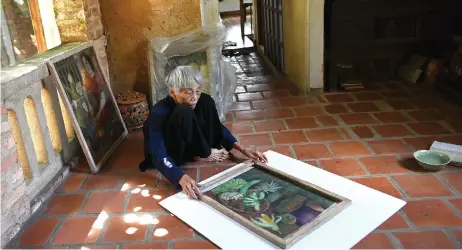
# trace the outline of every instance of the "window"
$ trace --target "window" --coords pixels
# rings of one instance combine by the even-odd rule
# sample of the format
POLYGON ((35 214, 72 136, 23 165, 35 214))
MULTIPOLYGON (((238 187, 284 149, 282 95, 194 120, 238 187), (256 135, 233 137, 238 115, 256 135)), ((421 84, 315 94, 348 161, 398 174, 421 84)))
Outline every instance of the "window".
POLYGON ((54 15, 53 4, 53 0, 25 0, 2 0, 1 13, 1 38, 0 42, 1 48, 1 68, 12 66, 25 59, 52 48, 61 44, 59 33, 54 15))

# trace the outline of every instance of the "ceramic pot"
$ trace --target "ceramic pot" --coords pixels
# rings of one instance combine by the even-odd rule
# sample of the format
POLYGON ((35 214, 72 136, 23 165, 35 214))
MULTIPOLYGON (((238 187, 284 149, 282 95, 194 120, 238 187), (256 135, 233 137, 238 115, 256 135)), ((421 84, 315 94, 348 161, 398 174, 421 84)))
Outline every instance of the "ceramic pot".
POLYGON ((141 93, 132 91, 129 91, 124 93, 118 94, 116 100, 123 119, 129 131, 133 131, 135 129, 143 127, 144 122, 146 121, 149 115, 149 107, 145 95, 141 93))

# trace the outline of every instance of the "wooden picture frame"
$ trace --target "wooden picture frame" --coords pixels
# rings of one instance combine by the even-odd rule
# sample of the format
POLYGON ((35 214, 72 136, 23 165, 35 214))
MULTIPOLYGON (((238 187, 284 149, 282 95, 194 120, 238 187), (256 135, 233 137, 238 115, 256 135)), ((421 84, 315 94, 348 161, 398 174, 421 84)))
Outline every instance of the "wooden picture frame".
POLYGON ((63 45, 55 50, 62 51, 49 59, 47 64, 55 85, 66 109, 72 119, 72 124, 91 170, 94 174, 98 173, 101 168, 108 160, 114 151, 127 136, 128 131, 124 122, 108 80, 102 69, 100 60, 91 41, 78 45, 63 45), (83 130, 79 123, 85 119, 80 119, 79 113, 84 115, 87 120, 84 124, 92 127, 92 140, 93 144, 97 144, 99 149, 95 150, 96 146, 89 143, 89 138, 88 134, 84 134, 83 130), (91 79, 92 87, 95 85, 96 91, 86 91, 85 82, 87 75, 83 76, 81 72, 88 72, 89 67, 93 70, 91 79), (74 85, 73 93, 78 93, 79 105, 75 100, 71 100, 72 95, 70 94, 69 85, 70 84, 69 75, 71 75, 72 82, 74 85), (91 99, 88 94, 99 91, 96 98, 91 99), (98 111, 92 108, 94 103, 97 103, 98 111), (67 74, 68 79, 65 79, 63 74, 67 74), (110 127, 110 134, 105 130, 110 127), (68 60, 74 60, 74 65, 68 60), (86 62, 82 61, 85 56, 86 62), (114 130, 116 130, 116 134, 113 135, 114 130), (79 109, 76 113, 77 105, 79 109), (112 123, 107 123, 109 119, 112 123), (109 141, 109 145, 104 143, 109 141), (108 114, 109 118, 104 116, 108 114), (93 139, 96 135, 97 139, 93 139), (80 108, 83 107, 84 111, 80 108))
MULTIPOLYGON (((229 172, 201 185, 201 200, 210 206, 262 238, 281 248, 286 249, 292 246, 302 238, 315 230, 341 212, 351 204, 351 200, 331 192, 320 187, 298 178, 260 162, 249 160, 229 172), (257 225, 249 218, 232 208, 228 205, 224 205, 211 194, 212 190, 228 182, 233 180, 237 183, 236 178, 254 169, 261 171, 278 179, 286 182, 290 185, 295 185, 307 192, 316 192, 316 195, 322 196, 333 201, 332 205, 329 205, 324 211, 324 209, 307 223, 294 230, 284 237, 279 237, 276 233, 257 225)), ((307 209, 303 206, 309 206, 306 199, 301 206, 296 211, 307 209)), ((276 221, 274 216, 270 217, 266 216, 274 222, 276 221)), ((244 192, 248 193, 248 187, 244 186, 244 192)), ((283 203, 287 199, 283 199, 279 204, 283 203)), ((296 216, 293 223, 299 219, 296 216)), ((254 172, 254 176, 259 173, 254 172)), ((242 186, 239 190, 242 191, 242 186)), ((268 207, 272 205, 269 203, 268 207)))

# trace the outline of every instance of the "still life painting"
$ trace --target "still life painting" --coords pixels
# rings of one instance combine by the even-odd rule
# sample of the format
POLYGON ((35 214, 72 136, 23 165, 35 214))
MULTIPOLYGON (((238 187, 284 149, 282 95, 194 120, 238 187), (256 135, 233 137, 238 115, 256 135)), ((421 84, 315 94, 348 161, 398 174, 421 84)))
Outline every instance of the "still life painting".
POLYGON ((328 193, 324 193, 318 188, 307 186, 274 173, 269 166, 259 167, 255 164, 249 170, 236 174, 231 178, 217 185, 204 193, 206 202, 233 218, 238 218, 238 222, 251 229, 256 228, 267 232, 261 236, 284 248, 294 243, 296 238, 313 230, 340 211, 350 202, 346 199, 328 193))
POLYGON ((74 115, 75 123, 74 129, 80 131, 83 138, 79 138, 87 157, 90 156, 89 163, 95 169, 104 158, 107 158, 111 150, 126 134, 126 130, 120 115, 119 111, 116 107, 112 93, 105 81, 94 51, 92 46, 63 59, 55 62, 54 61, 53 66, 57 75, 59 84, 65 94, 64 98, 68 100, 71 110, 74 115))

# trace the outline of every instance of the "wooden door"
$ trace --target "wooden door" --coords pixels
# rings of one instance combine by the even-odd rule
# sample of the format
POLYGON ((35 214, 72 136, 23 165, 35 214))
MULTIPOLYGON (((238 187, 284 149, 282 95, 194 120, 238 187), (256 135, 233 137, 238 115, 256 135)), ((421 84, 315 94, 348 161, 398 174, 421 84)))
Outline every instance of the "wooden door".
POLYGON ((258 16, 261 17, 261 26, 259 26, 259 31, 262 35, 262 42, 264 49, 265 54, 276 68, 283 72, 284 72, 284 59, 283 36, 283 21, 282 0, 260 0, 258 11, 258 16))

